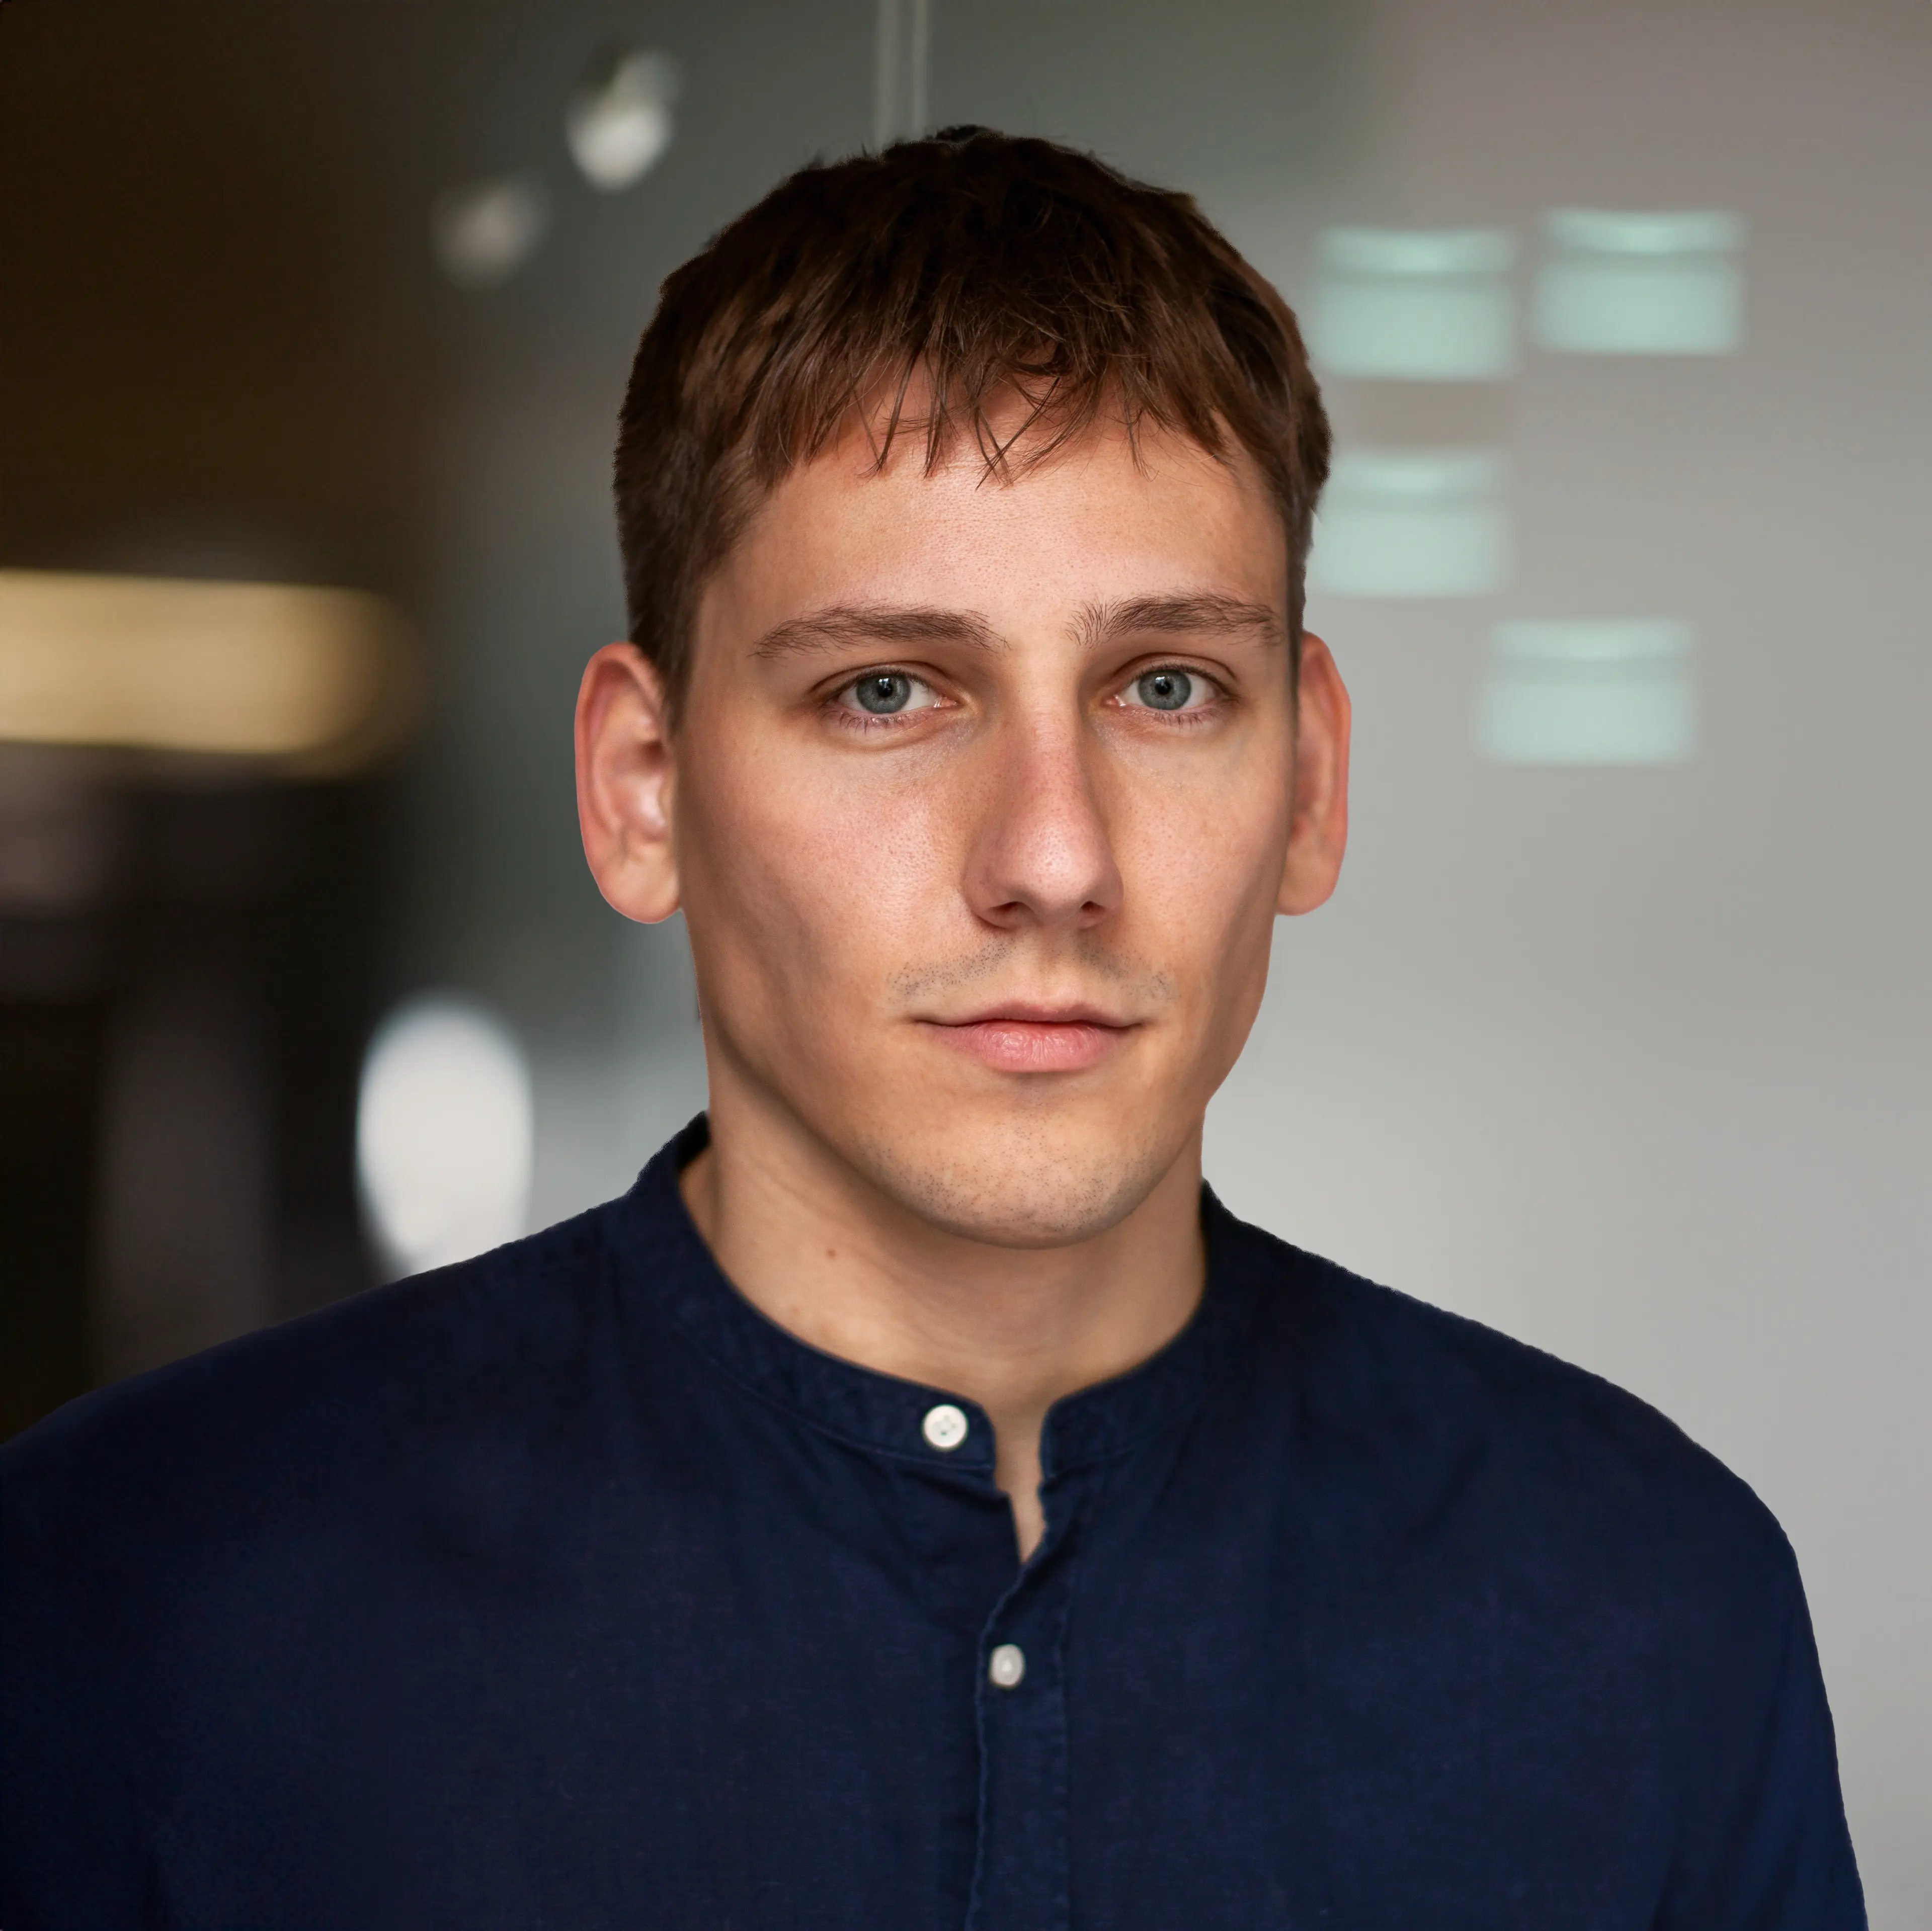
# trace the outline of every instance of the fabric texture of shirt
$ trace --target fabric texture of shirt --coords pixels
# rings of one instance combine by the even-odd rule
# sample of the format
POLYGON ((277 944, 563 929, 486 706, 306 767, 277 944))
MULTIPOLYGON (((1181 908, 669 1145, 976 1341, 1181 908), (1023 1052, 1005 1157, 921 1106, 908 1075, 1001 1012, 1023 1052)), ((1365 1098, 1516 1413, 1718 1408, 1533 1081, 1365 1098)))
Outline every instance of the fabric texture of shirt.
POLYGON ((1586 1374, 1278 1243, 1204 1198, 1209 1280, 1190 1324, 1143 1366, 1057 1405, 1042 1440, 1044 1540, 1022 1567, 983 1411, 819 1353, 763 1318, 722 1276, 681 1204, 676 1174, 704 1142, 701 1120, 658 1156, 624 1198, 482 1258, 366 1295, 82 1399, 5 1449, 0 1921, 10 1931, 114 1931, 114 1927, 874 1927, 888 1931, 1300 1927, 1366 1931, 1848 1931, 1864 1922, 1838 1785, 1832 1729, 1794 1559, 1774 1521, 1744 1486, 1648 1407, 1586 1374))

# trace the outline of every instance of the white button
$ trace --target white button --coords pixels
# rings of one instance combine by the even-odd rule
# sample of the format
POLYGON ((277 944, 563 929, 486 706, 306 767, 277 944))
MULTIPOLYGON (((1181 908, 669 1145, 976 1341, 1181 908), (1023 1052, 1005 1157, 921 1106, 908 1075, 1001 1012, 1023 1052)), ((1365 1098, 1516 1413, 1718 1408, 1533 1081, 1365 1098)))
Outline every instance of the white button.
POLYGON ((958 1447, 966 1438, 969 1428, 968 1417, 959 1408, 947 1402, 933 1406, 925 1415, 922 1425, 922 1432, 928 1442, 936 1449, 949 1452, 958 1447))
POLYGON ((1004 1644, 995 1648, 991 1653, 988 1664, 988 1678, 994 1686, 1010 1690, 1018 1686, 1024 1678, 1026 1666, 1023 1650, 1014 1644, 1004 1644))

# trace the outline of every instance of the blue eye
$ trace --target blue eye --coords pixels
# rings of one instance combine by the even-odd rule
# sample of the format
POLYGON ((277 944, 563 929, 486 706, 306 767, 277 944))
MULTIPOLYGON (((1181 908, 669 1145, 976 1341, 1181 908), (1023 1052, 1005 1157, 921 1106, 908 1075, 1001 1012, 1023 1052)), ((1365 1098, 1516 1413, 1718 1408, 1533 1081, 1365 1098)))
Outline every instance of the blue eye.
POLYGON ((887 668, 868 670, 842 686, 836 696, 836 708, 850 718, 886 719, 935 709, 942 701, 928 681, 913 673, 887 668))
POLYGON ((1142 703, 1149 708, 1164 711, 1178 711, 1186 706, 1193 693, 1193 679, 1186 672, 1174 668, 1161 668, 1146 673, 1136 681, 1136 691, 1142 703))
POLYGON ((895 672, 880 672, 866 675, 851 687, 854 697, 859 706, 869 714, 882 715, 894 714, 904 709, 913 694, 914 681, 905 674, 895 672))

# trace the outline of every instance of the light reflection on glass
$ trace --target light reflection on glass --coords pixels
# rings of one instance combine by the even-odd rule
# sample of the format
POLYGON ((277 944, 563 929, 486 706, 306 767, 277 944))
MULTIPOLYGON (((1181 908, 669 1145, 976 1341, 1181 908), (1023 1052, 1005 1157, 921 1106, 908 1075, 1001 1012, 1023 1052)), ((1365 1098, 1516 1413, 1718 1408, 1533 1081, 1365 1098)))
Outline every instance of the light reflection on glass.
POLYGON ((1510 764, 1625 766, 1670 764, 1688 760, 1697 748, 1697 703, 1692 662, 1694 636, 1688 624, 1663 619, 1506 622, 1494 631, 1485 679, 1478 697, 1473 733, 1478 752, 1492 761, 1510 764))
POLYGON ((1478 448, 1345 451, 1337 457, 1322 504, 1310 569, 1310 589, 1330 595, 1395 598, 1468 597, 1493 593, 1504 586, 1508 577, 1510 540, 1507 458, 1499 451, 1478 448))
POLYGON ((1736 215, 1720 211, 1628 213, 1570 208, 1551 211, 1544 219, 1544 250, 1537 280, 1534 321, 1538 340, 1547 348, 1570 353, 1708 355, 1732 352, 1741 345, 1744 329, 1743 224, 1736 215))
POLYGON ((1350 228, 1330 230, 1321 238, 1319 283, 1310 317, 1311 349, 1325 373, 1336 376, 1432 381, 1495 380, 1508 378, 1516 363, 1514 298, 1511 277, 1517 251, 1513 236, 1492 229, 1396 230, 1350 228))

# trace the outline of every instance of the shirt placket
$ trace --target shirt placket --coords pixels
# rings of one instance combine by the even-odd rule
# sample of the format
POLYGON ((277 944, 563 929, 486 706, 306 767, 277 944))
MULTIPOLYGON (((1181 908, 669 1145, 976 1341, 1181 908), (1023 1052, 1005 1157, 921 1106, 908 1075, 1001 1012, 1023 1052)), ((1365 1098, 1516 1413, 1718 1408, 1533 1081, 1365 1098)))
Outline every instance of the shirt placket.
POLYGON ((976 1865, 968 1924, 970 1931, 1059 1931, 1070 1922, 1068 1744, 1066 1686, 1066 1635, 1078 1565, 1079 1525, 1093 1483, 1076 1478, 1059 1483, 1048 1500, 1048 1528, 1040 1548, 993 1610, 981 1633, 976 1697, 980 1759, 980 1824, 976 1865))

